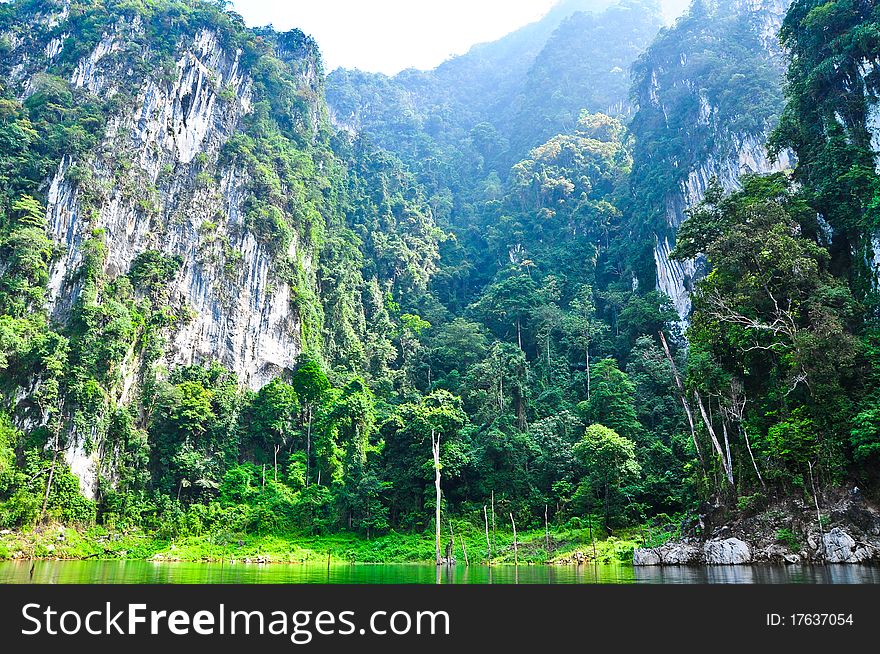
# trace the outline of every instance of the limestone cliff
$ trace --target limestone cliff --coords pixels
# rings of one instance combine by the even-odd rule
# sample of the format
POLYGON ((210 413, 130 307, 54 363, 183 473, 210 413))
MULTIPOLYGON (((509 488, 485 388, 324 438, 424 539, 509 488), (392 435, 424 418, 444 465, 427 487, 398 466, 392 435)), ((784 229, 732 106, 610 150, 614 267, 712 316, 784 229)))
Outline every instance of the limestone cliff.
MULTIPOLYGON (((290 289, 286 283, 274 284, 271 274, 272 254, 243 228, 242 201, 248 173, 220 160, 222 147, 252 109, 251 79, 240 63, 241 51, 224 48, 213 31, 203 28, 195 37, 177 43, 173 70, 149 72, 139 83, 132 103, 111 117, 100 148, 86 163, 65 157, 51 181, 48 196, 49 225, 62 253, 51 269, 50 302, 54 318, 62 320, 78 293, 75 272, 82 257, 81 244, 95 228, 106 232, 106 272, 110 277, 127 272, 137 254, 153 249, 182 256, 184 265, 173 283, 172 297, 177 311, 188 311, 191 317, 171 335, 167 357, 170 365, 217 359, 253 387, 259 386, 280 370, 291 366, 299 352, 298 318, 290 302, 290 289), (71 168, 83 163, 93 171, 93 184, 107 189, 90 213, 83 206, 83 188, 69 178, 71 168)), ((125 46, 143 36, 144 26, 137 19, 129 24, 120 23, 103 34, 98 44, 77 63, 69 81, 103 99, 111 99, 127 81, 125 46)), ((34 88, 33 80, 45 71, 40 61, 27 61, 23 46, 12 53, 22 59, 13 79, 20 84, 23 100, 34 88)), ((63 45, 57 36, 46 45, 46 64, 51 64, 63 45)), ((302 80, 304 87, 315 87, 320 83, 314 74, 302 80)), ((298 244, 295 238, 286 254, 294 258, 298 244)), ((63 13, 55 18, 63 30, 63 13)))
POLYGON ((702 261, 674 261, 669 258, 676 230, 686 217, 687 210, 700 202, 712 177, 727 190, 735 189, 743 173, 765 173, 788 169, 794 164, 788 151, 773 159, 764 146, 782 107, 781 87, 785 61, 777 37, 789 0, 740 0, 734 3, 716 2, 695 3, 690 12, 653 44, 636 66, 635 94, 639 110, 632 127, 637 140, 634 178, 637 196, 644 198, 643 212, 649 227, 642 234, 654 242, 653 254, 657 288, 669 296, 683 322, 688 317, 694 280, 702 273, 702 261))
MULTIPOLYGON (((108 19, 95 8, 94 15, 63 2, 46 12, 44 2, 29 19, 30 29, 3 33, 6 48, 0 79, 24 104, 45 85, 66 82, 72 91, 103 107, 107 118, 100 143, 81 155, 65 155, 44 185, 49 228, 57 249, 50 268, 48 303, 52 323, 64 326, 81 293, 84 244, 97 234, 106 246, 102 274, 108 281, 129 273, 138 255, 157 251, 181 262, 168 287, 166 310, 176 317, 164 335, 164 368, 216 360, 252 388, 258 388, 282 371, 292 368, 302 349, 301 316, 293 299, 290 279, 278 273, 278 262, 295 262, 305 279, 314 279, 315 251, 295 229, 280 251, 277 240, 262 238, 246 216, 254 171, 226 150, 232 136, 245 132, 255 108, 254 55, 235 43, 240 27, 195 20, 176 30, 172 18, 157 26, 136 13, 108 19), (84 15, 99 26, 90 42, 82 25, 84 15)), ((315 46, 299 32, 278 36, 266 53, 297 86, 297 110, 304 125, 302 151, 308 155, 323 117, 321 62, 315 46)), ((88 496, 94 496, 101 446, 93 442, 99 421, 94 422, 91 434, 74 433, 65 454, 88 496)), ((122 361, 121 383, 109 390, 108 404, 129 403, 141 363, 133 354, 122 361)), ((25 419, 39 425, 42 415, 25 419)), ((17 398, 25 403, 27 391, 17 398)))

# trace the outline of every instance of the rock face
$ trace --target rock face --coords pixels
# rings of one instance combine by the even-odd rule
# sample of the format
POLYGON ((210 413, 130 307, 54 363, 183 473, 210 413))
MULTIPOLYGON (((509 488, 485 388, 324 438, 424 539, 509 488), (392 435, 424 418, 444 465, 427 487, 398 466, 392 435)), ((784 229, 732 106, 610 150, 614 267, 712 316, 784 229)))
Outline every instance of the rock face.
POLYGON ((862 61, 858 67, 859 76, 866 102, 865 128, 870 136, 870 145, 875 154, 875 169, 880 174, 880 100, 876 83, 871 81, 877 76, 878 62, 867 60, 862 61))
POLYGON ((637 566, 684 565, 736 565, 750 563, 752 559, 750 548, 745 542, 737 538, 709 540, 700 547, 696 543, 684 541, 668 543, 656 548, 635 548, 634 553, 633 564, 637 566))
MULTIPOLYGON (((676 27, 686 33, 669 32, 664 38, 668 41, 650 49, 646 60, 649 66, 637 91, 640 113, 657 113, 651 133, 636 135, 648 140, 656 136, 656 123, 662 115, 663 129, 676 135, 677 151, 658 164, 669 169, 679 181, 665 191, 664 207, 654 207, 664 215, 664 222, 654 233, 654 259, 658 289, 670 297, 682 321, 686 323, 691 307, 690 295, 695 281, 704 274, 704 261, 672 261, 669 256, 674 244, 674 236, 686 216, 687 210, 702 201, 711 178, 716 178, 726 191, 736 190, 741 174, 776 172, 792 168, 793 162, 791 153, 783 152, 776 158, 769 156, 765 143, 774 124, 770 121, 758 128, 744 129, 732 124, 732 117, 705 90, 706 80, 689 78, 686 70, 689 54, 677 41, 695 37, 694 33, 705 29, 718 31, 734 15, 745 18, 755 38, 760 58, 769 63, 778 72, 777 91, 781 89, 784 65, 777 37, 790 0, 741 0, 731 3, 715 1, 704 3, 708 16, 698 22, 676 27), (682 111, 691 105, 700 109, 682 119, 682 111), (690 96, 689 104, 681 101, 682 92, 690 96), (695 125, 676 124, 693 119, 695 125)), ((782 100, 780 92, 776 109, 781 110, 782 100)), ((741 73, 747 77, 753 72, 745 68, 741 73)))
MULTIPOLYGON (((789 152, 783 152, 775 159, 771 159, 764 144, 767 133, 757 135, 752 134, 729 138, 730 155, 713 154, 697 168, 689 172, 687 179, 681 183, 678 192, 668 195, 666 206, 666 224, 674 234, 685 219, 687 210, 700 203, 711 180, 715 178, 727 192, 739 189, 739 177, 744 174, 777 172, 791 168, 794 164, 789 152)), ((657 288, 669 296, 682 320, 686 320, 691 308, 690 294, 693 290, 693 283, 703 274, 704 262, 700 260, 673 261, 669 257, 672 246, 667 235, 661 239, 657 234, 654 253, 657 270, 657 288)))
MULTIPOLYGON (((880 91, 877 80, 880 62, 864 60, 858 67, 860 79, 866 101, 865 128, 870 138, 870 145, 875 155, 875 170, 880 175, 880 91)), ((872 236, 870 243, 872 257, 868 262, 872 272, 875 288, 880 287, 880 230, 872 236)))
MULTIPOLYGON (((241 205, 246 174, 218 162, 221 148, 251 109, 251 80, 239 65, 240 52, 227 52, 214 33, 203 29, 178 55, 171 80, 145 79, 130 110, 114 117, 107 129, 104 146, 90 164, 98 181, 113 179, 122 158, 132 165, 127 177, 133 187, 156 189, 151 198, 140 197, 117 179, 91 219, 85 221, 81 188, 68 180, 71 168, 80 162, 65 158, 51 182, 48 206, 50 228, 63 252, 50 271, 50 304, 55 318, 62 320, 79 293, 72 276, 82 259, 82 243, 95 228, 105 230, 107 248, 106 273, 110 276, 127 273, 136 255, 152 249, 182 256, 183 266, 170 291, 176 306, 188 309, 192 317, 169 339, 168 364, 186 364, 214 359, 236 372, 250 386, 258 388, 280 370, 291 366, 299 352, 298 318, 291 303, 288 284, 273 284, 271 273, 272 255, 243 228, 241 205), (215 169, 219 184, 202 187, 195 179, 203 169, 215 169), (233 251, 238 261, 232 271, 227 264, 233 251)), ((126 39, 135 38, 142 28, 136 23, 115 34, 105 34, 95 49, 78 64, 70 82, 105 98, 118 93, 113 80, 120 78, 112 55, 126 39)), ((296 240, 286 254, 296 257, 296 240)))
MULTIPOLYGON (((22 101, 36 92, 47 71, 67 70, 66 79, 73 89, 88 92, 94 100, 111 106, 115 98, 126 97, 110 112, 102 142, 79 159, 66 156, 47 183, 47 219, 59 253, 52 263, 48 288, 49 309, 54 322, 65 323, 82 289, 78 276, 86 241, 98 232, 107 248, 103 272, 108 280, 128 273, 135 258, 149 249, 179 257, 183 264, 169 287, 170 309, 179 319, 165 335, 165 367, 218 361, 251 388, 257 389, 285 369, 292 368, 301 350, 301 321, 289 283, 276 275, 275 262, 279 254, 300 267, 306 279, 313 278, 314 253, 305 248, 296 232, 285 252, 272 251, 249 231, 243 209, 250 176, 223 153, 225 143, 242 129, 254 107, 253 80, 242 60, 242 51, 209 27, 179 38, 162 66, 146 65, 154 36, 138 17, 107 27, 90 51, 66 68, 55 65, 70 34, 65 28, 70 8, 66 5, 50 15, 37 15, 32 35, 8 37, 11 48, 0 70, 22 101)), ((318 53, 277 52, 278 59, 313 58, 294 67, 313 128, 321 114, 322 83, 318 53)), ((86 453, 86 435, 77 434, 65 454, 87 497, 95 495, 99 452, 86 453)), ((139 362, 130 360, 122 371, 123 381, 112 401, 127 402, 139 362)))
POLYGON ((634 565, 650 566, 655 565, 697 565, 704 562, 704 556, 702 551, 695 543, 679 542, 668 543, 656 548, 635 548, 634 553, 634 565))

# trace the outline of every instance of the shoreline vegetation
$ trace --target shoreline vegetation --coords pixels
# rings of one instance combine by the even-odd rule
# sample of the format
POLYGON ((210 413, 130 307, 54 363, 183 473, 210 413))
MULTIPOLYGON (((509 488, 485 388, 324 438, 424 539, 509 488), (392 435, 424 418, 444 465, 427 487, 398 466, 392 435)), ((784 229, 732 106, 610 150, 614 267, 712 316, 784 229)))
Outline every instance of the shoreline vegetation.
MULTIPOLYGON (((114 531, 98 526, 81 528, 52 524, 28 530, 0 532, 0 560, 129 560, 177 562, 298 563, 431 563, 435 557, 434 533, 390 533, 367 540, 363 536, 345 533, 321 536, 307 536, 284 534, 253 535, 224 532, 168 539, 142 530, 114 531)), ((522 565, 547 564, 572 564, 595 561, 599 563, 632 563, 634 549, 644 541, 638 530, 628 530, 609 537, 596 526, 594 530, 595 540, 591 543, 588 528, 559 527, 549 530, 537 529, 517 533, 517 553, 513 552, 513 532, 496 532, 491 564, 512 564, 516 560, 522 565)), ((488 563, 485 535, 474 527, 472 532, 464 533, 468 564, 483 565, 488 563)), ((455 565, 466 565, 461 533, 456 533, 452 554, 455 565)), ((450 542, 447 532, 444 547, 450 542)))

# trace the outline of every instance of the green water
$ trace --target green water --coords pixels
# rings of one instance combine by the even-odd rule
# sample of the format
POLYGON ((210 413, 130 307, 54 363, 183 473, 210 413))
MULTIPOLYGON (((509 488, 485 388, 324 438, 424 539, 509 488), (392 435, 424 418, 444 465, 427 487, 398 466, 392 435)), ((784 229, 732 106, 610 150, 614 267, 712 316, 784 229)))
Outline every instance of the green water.
POLYGON ((765 565, 661 568, 622 565, 544 566, 455 566, 438 568, 432 564, 335 565, 283 564, 176 563, 139 561, 19 561, 0 562, 0 583, 30 583, 53 584, 93 583, 164 584, 170 583, 201 584, 223 583, 362 584, 545 584, 722 583, 880 583, 880 567, 858 565, 784 566, 765 565))

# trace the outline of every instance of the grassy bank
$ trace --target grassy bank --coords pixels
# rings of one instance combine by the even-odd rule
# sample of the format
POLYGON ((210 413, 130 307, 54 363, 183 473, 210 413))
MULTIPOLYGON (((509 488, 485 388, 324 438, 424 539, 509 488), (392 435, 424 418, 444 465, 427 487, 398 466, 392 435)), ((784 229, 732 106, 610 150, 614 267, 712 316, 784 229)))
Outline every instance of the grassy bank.
MULTIPOLYGON (((0 534, 0 559, 104 559, 157 560, 201 562, 228 561, 255 561, 297 563, 328 561, 378 563, 431 562, 434 558, 434 534, 392 533, 369 539, 353 534, 340 534, 321 536, 305 536, 290 534, 252 535, 218 532, 166 540, 142 531, 112 532, 100 527, 76 528, 59 525, 46 525, 27 530, 0 534)), ((518 533, 516 558, 523 564, 557 563, 562 564, 595 559, 600 562, 632 561, 632 550, 641 542, 638 530, 608 536, 596 529, 592 542, 587 529, 556 528, 550 531, 549 540, 542 529, 518 533)), ((454 557, 464 563, 464 543, 470 563, 483 564, 488 560, 485 534, 475 530, 455 535, 454 557)), ((513 533, 498 532, 489 538, 493 545, 492 563, 514 563, 513 533)), ((442 545, 444 551, 450 535, 444 534, 442 545)))

